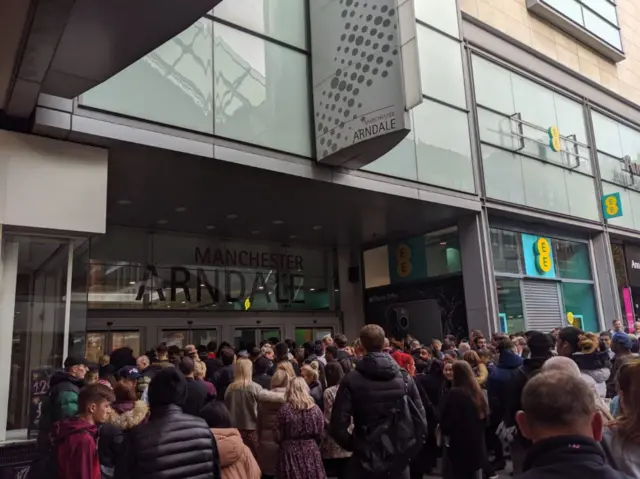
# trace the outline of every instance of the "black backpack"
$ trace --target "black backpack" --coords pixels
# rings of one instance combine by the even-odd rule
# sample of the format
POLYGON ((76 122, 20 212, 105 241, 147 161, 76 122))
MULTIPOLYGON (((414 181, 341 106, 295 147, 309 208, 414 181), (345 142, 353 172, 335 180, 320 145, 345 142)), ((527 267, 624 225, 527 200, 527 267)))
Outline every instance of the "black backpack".
POLYGON ((427 422, 409 395, 409 377, 403 370, 404 393, 393 408, 390 416, 381 423, 371 428, 365 428, 363 440, 359 441, 362 445, 362 449, 357 452, 364 470, 374 476, 387 474, 392 475, 400 474, 405 470, 409 463, 421 450, 425 443, 427 435, 427 422))

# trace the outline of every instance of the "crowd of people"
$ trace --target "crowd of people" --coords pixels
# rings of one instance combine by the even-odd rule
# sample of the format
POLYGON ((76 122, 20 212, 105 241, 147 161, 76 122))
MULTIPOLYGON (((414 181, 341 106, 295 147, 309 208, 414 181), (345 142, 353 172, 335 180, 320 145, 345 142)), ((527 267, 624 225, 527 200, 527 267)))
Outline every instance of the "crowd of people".
POLYGON ((571 326, 548 333, 535 331, 510 335, 496 333, 488 339, 479 331, 472 331, 467 341, 450 336, 425 344, 414 338, 387 338, 381 326, 365 325, 353 343, 341 334, 298 346, 292 341, 272 340, 240 352, 227 343, 179 348, 163 344, 136 359, 129 348, 116 350, 93 367, 80 357, 67 357, 63 370, 51 376, 49 396, 44 403, 39 441, 42 458, 32 466, 32 477, 48 477, 56 470, 58 479, 189 479, 202 478, 231 479, 420 478, 439 469, 445 479, 496 478, 510 457, 515 476, 525 479, 585 478, 604 479, 640 477, 640 372, 637 336, 624 332, 619 321, 614 321, 612 330, 596 335, 571 326))

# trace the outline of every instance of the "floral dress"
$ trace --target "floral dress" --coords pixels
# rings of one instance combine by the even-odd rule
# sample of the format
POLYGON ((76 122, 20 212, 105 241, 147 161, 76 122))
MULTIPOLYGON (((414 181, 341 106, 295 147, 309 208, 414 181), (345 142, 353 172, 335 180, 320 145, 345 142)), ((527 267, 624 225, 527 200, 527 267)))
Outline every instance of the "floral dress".
POLYGON ((276 470, 276 478, 281 479, 326 479, 320 450, 318 445, 323 435, 323 415, 321 409, 314 405, 311 409, 301 410, 295 409, 288 403, 282 406, 278 412, 276 437, 280 445, 276 470))

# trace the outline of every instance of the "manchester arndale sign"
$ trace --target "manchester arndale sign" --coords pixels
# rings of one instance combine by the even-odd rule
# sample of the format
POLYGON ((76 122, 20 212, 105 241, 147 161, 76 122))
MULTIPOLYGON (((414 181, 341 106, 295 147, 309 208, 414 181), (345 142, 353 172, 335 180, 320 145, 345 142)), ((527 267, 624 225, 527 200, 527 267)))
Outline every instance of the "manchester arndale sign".
POLYGON ((410 132, 409 110, 419 104, 422 100, 414 5, 414 0, 312 0, 310 4, 316 152, 319 162, 353 168, 359 168, 375 160, 394 147, 410 132))

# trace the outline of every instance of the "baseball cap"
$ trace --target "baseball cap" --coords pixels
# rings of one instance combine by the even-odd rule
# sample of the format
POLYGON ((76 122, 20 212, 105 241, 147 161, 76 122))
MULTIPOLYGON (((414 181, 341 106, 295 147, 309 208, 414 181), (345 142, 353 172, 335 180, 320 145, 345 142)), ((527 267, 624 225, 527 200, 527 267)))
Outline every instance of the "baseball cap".
POLYGON ((632 342, 630 338, 627 334, 622 332, 618 332, 613 335, 612 339, 612 343, 615 343, 625 348, 626 349, 631 350, 632 346, 632 342))
POLYGON ((69 355, 65 360, 63 365, 65 369, 71 368, 71 367, 79 365, 89 366, 89 362, 83 357, 78 355, 69 355))
POLYGON ((122 379, 133 380, 137 380, 141 377, 139 370, 134 366, 125 366, 118 371, 118 378, 122 379))

